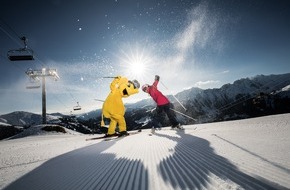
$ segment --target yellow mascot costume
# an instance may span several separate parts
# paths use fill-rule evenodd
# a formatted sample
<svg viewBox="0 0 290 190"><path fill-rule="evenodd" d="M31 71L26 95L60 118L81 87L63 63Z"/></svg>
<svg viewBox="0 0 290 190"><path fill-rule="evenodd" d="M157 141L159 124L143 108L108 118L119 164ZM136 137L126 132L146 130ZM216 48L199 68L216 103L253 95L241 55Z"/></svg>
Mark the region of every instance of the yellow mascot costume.
<svg viewBox="0 0 290 190"><path fill-rule="evenodd" d="M122 98L138 93L140 85L138 81L136 80L130 81L126 78L125 77L117 76L112 82L110 85L110 89L111 91L104 103L102 109L102 117L104 117L110 119L110 122L107 134L105 135L110 136L111 136L115 135L115 131L117 124L119 127L119 136L123 136L128 135L126 126L126 122L124 117L125 113L125 107L123 103ZM104 126L104 122L102 118L101 126Z"/></svg>

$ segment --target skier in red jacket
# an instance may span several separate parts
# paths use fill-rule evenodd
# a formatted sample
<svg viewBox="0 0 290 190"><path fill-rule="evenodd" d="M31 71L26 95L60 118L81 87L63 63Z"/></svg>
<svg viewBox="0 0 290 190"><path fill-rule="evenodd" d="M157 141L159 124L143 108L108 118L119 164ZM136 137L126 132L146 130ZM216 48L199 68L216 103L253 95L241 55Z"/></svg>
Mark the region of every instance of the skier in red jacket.
<svg viewBox="0 0 290 190"><path fill-rule="evenodd" d="M157 87L160 77L157 75L155 75L155 79L153 85L150 85L146 84L142 86L142 90L150 95L156 103L157 105L156 110L156 114L154 114L153 119L153 133L155 130L155 128L159 128L160 130L159 124L162 120L162 117L159 116L163 113L161 112L165 112L172 126L172 129L183 129L179 122L177 121L175 113L172 110L173 105L170 102L167 97L160 92Z"/></svg>

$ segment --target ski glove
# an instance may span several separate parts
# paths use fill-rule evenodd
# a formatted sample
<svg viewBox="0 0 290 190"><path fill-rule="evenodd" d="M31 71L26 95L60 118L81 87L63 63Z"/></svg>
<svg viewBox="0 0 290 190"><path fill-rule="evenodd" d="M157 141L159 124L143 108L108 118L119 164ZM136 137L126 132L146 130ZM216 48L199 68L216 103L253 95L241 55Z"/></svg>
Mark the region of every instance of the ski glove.
<svg viewBox="0 0 290 190"><path fill-rule="evenodd" d="M157 75L155 75L155 80L159 81L160 77Z"/></svg>

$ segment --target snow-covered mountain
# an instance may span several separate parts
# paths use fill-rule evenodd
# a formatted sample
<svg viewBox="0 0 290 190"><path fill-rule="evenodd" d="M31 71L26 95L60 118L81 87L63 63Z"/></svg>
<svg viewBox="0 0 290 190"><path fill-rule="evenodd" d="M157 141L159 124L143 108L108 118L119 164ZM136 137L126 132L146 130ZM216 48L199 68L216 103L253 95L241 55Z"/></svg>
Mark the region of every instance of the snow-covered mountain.
<svg viewBox="0 0 290 190"><path fill-rule="evenodd" d="M251 78L246 78L235 81L233 84L226 84L218 89L209 89L200 91L193 96L186 95L196 91L196 87L190 90L181 92L176 95L185 106L187 109L187 113L199 119L199 122L203 122L221 120L228 118L234 118L238 115L242 118L252 117L251 110L252 111L258 107L253 104L253 100L264 95L263 103L268 103L261 108L259 106L257 111L261 111L261 109L274 111L278 108L274 106L285 107L285 112L290 111L282 102L289 102L290 94L289 88L285 88L290 85L290 73L287 74L277 75L271 75L267 76L261 75ZM183 97L187 97L187 99L181 98ZM176 103L175 101L176 106L180 106Z"/></svg>
<svg viewBox="0 0 290 190"><path fill-rule="evenodd" d="M0 140L6 138L13 136L19 133L25 131L23 132L28 131L35 126L42 124L42 115L21 111L18 111L3 115L0 116ZM59 113L56 113L52 114L47 114L47 123L52 124L57 124L61 126L71 130L76 131L83 133L92 133L92 130L90 129L86 126L78 122L78 121L75 116L67 116Z"/></svg>
<svg viewBox="0 0 290 190"><path fill-rule="evenodd" d="M28 125L37 124L41 123L42 117L41 119L41 115L31 113L22 111L16 111L11 113L3 115L0 116L1 120L3 120L7 123L13 125L21 125L19 126Z"/></svg>
<svg viewBox="0 0 290 190"><path fill-rule="evenodd" d="M23 111L16 111L11 113L3 115L0 116L0 121L11 125L22 126L26 126L37 125L42 123L42 115ZM53 115L47 114L47 121L51 123L56 122L59 120L60 115Z"/></svg>

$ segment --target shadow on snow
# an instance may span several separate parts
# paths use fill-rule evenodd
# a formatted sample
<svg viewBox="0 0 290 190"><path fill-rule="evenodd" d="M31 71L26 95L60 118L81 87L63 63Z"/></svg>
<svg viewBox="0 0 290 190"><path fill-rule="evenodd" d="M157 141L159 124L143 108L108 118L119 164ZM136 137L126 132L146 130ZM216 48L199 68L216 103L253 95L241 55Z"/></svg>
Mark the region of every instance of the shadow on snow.
<svg viewBox="0 0 290 190"><path fill-rule="evenodd" d="M163 179L169 183L175 188L186 189L214 189L223 184L222 181L226 181L225 185L231 181L236 188L253 189L277 189L277 185L267 181L259 180L238 170L238 168L225 158L214 153L214 149L210 147L210 143L206 140L192 135L186 134L182 131L177 131L178 137L155 133L157 136L167 138L170 140L177 142L177 144L174 148L172 155L163 159L158 166L158 169ZM228 186L222 188L233 188L228 185Z"/></svg>
<svg viewBox="0 0 290 190"><path fill-rule="evenodd" d="M149 182L150 168L145 169L143 161L139 159L116 158L116 154L102 153L113 145L119 141L102 141L93 145L76 150L59 156L48 161L43 164L6 187L5 190L30 189L28 190L40 189L45 190L60 189L64 190L79 189L133 189L144 190L149 189ZM252 189L276 189L275 185L265 180L257 179L241 171L227 159L216 154L208 141L204 139L180 132L177 132L179 137L156 133L157 137L170 139L178 144L171 150L174 154L160 159L159 163L155 163L159 174L157 181L163 181L171 185L173 189L211 189L220 188L221 185L227 185L221 188L234 188L233 186L237 188Z"/></svg>
<svg viewBox="0 0 290 190"><path fill-rule="evenodd" d="M105 150L112 146L116 141L105 142L104 140L99 143L73 151L59 156L48 161L43 164L6 187L5 190L13 189L14 190L21 190L25 189L34 190L49 190L56 189L58 190L86 189L148 189L148 172L144 167L140 160L131 160L122 158L116 159L115 154L101 153Z"/></svg>

